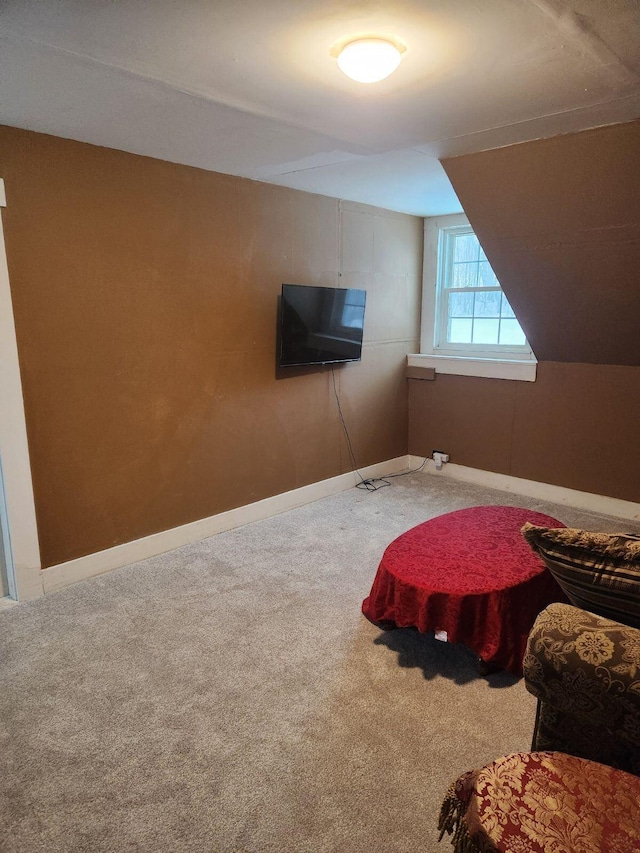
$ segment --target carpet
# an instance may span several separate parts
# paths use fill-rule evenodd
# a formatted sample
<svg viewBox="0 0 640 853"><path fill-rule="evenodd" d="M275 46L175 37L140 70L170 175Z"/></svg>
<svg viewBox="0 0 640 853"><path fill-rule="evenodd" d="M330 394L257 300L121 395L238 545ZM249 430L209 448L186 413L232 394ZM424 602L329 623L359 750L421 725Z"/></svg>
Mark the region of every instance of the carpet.
<svg viewBox="0 0 640 853"><path fill-rule="evenodd" d="M132 851L206 851L214 853L343 853L378 853L448 850L448 843L437 844L436 817L448 784L467 768L483 765L501 754L529 749L536 704L519 680L503 672L480 678L467 648L441 643L410 628L383 633L359 613L385 546L403 531L435 515L478 504L513 504L549 513L570 525L603 530L630 529L631 524L424 474L411 474L372 494L354 489L78 584L48 597L0 611L0 850L14 853Z"/></svg>

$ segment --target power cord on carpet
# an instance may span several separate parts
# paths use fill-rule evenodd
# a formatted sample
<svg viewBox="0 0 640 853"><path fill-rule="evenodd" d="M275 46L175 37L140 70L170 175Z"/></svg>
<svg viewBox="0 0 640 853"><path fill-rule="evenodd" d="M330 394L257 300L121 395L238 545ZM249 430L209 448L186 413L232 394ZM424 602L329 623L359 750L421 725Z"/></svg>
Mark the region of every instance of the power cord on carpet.
<svg viewBox="0 0 640 853"><path fill-rule="evenodd" d="M360 478L360 482L356 484L356 488L372 492L384 487L392 485L388 481L393 478L404 476L421 471L430 457L425 457L422 463L418 468L409 470L409 471L390 474L380 478L363 478L357 466L355 456L343 413L336 384L335 373L335 368L332 367L331 370L334 392L343 430L346 438L350 459L353 471Z"/></svg>

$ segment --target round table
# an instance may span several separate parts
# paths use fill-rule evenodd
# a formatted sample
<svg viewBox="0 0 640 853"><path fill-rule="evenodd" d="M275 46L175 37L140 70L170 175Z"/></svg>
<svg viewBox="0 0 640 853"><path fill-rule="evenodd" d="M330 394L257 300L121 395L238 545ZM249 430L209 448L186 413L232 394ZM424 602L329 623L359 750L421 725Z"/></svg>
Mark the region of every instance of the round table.
<svg viewBox="0 0 640 853"><path fill-rule="evenodd" d="M485 663L520 675L528 634L539 612L554 601L566 601L565 596L538 555L531 550L519 531L526 522L547 527L565 527L563 523L545 514L510 506L481 506L456 511L434 518L407 531L391 543L385 551L369 596L363 601L362 610L367 619L384 628L416 626L420 632L445 631L449 642L461 642L473 650Z"/></svg>

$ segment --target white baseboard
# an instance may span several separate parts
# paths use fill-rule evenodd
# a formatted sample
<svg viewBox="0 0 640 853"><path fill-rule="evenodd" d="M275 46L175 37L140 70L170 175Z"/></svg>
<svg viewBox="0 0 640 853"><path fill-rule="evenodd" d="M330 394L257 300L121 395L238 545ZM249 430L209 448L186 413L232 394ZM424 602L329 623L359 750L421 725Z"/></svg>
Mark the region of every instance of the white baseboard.
<svg viewBox="0 0 640 853"><path fill-rule="evenodd" d="M139 561L248 523L264 519L351 488L359 481L354 471L337 476L244 506L44 569L41 573L44 594L54 592L74 583ZM436 472L430 459L424 469L426 474L467 482L620 518L640 521L640 504L618 499L449 463ZM419 468L424 458L415 456L402 456L361 469L361 473L365 478L382 476L409 468Z"/></svg>
<svg viewBox="0 0 640 853"><path fill-rule="evenodd" d="M244 506L101 551L42 570L44 593L50 593L77 582L174 549L242 525L267 518L354 487L359 479L353 471L315 483ZM408 467L408 456L403 456L360 469L361 474L366 478L377 477L400 471Z"/></svg>
<svg viewBox="0 0 640 853"><path fill-rule="evenodd" d="M640 522L640 504L616 498L589 493L554 485L473 468L447 462L439 472L430 460L423 470L429 474L497 489L601 514ZM418 467L423 457L409 456L409 467Z"/></svg>

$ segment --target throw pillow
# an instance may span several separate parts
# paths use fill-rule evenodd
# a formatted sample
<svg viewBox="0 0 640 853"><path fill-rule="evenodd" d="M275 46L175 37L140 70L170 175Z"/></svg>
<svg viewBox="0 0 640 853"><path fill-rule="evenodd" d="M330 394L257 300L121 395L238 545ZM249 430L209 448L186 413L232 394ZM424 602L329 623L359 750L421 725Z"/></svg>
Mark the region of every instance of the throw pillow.
<svg viewBox="0 0 640 853"><path fill-rule="evenodd" d="M532 549L538 553L571 602L580 608L634 627L640 627L640 536L634 534L612 533L597 533L571 528L557 528L538 527L527 522L522 529L522 533Z"/></svg>

